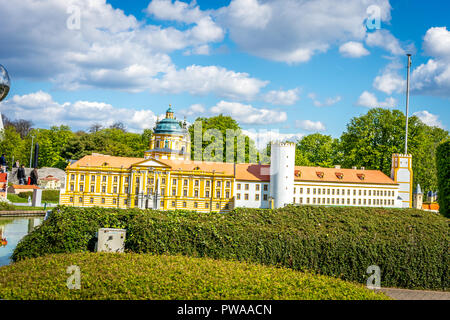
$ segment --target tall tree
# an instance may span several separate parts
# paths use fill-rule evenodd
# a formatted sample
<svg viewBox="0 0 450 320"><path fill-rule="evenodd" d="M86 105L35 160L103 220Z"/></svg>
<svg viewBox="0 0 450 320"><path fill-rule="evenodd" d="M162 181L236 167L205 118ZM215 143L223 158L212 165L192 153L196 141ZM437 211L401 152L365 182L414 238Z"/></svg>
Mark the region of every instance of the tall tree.
<svg viewBox="0 0 450 320"><path fill-rule="evenodd" d="M347 130L342 134L340 143L343 154L343 165L347 167L358 166L380 170L390 176L392 153L404 153L405 123L406 118L400 110L391 110L380 108L370 109L367 114L353 118L347 126ZM436 186L437 181L435 159L436 145L448 137L448 132L438 128L428 127L415 116L409 118L408 152L413 155L414 184L420 183L424 190L433 190Z"/></svg>
<svg viewBox="0 0 450 320"><path fill-rule="evenodd" d="M296 165L311 166L332 167L341 162L339 151L339 139L334 139L330 136L317 133L305 136L296 144Z"/></svg>
<svg viewBox="0 0 450 320"><path fill-rule="evenodd" d="M201 123L202 133L202 144L201 148L203 156L203 160L221 161L226 162L226 161L243 162L266 160L259 155L253 140L247 136L243 134L238 122L229 116L225 116L221 114L210 118L200 117L195 120ZM196 159L195 148L196 138L194 134L195 122L188 129L191 136L191 155L192 159ZM227 148L233 148L234 152L233 153L232 159L227 159L227 150L231 153L231 149ZM215 149L220 150L221 154L215 154ZM255 154L255 157L250 156Z"/></svg>

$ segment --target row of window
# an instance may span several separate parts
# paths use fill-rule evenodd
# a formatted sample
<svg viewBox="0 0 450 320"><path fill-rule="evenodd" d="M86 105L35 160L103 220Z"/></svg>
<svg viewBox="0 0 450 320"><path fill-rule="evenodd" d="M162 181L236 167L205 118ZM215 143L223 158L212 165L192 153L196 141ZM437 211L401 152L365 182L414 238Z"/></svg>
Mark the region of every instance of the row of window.
<svg viewBox="0 0 450 320"><path fill-rule="evenodd" d="M394 205L394 200L390 199L352 199L346 198L348 199L332 198L314 198L310 199L309 197L305 199L305 204L335 204L339 205L340 204L345 205L345 204L349 205L353 204L354 205L390 205L388 206ZM299 198L297 203L295 196L293 199L293 203L303 204L303 198Z"/></svg>
<svg viewBox="0 0 450 320"><path fill-rule="evenodd" d="M259 201L260 199L260 194L255 194L255 201ZM249 200L249 195L250 194L246 193L244 195L244 200ZM267 194L263 194L263 200L266 201L268 200L268 196ZM236 199L239 200L241 200L241 194L239 193L236 194Z"/></svg>
<svg viewBox="0 0 450 320"><path fill-rule="evenodd" d="M92 196L89 200L90 205L91 204L95 204L95 200ZM106 199L101 197L100 201L101 205L106 203ZM200 208L198 202L194 202L193 204L194 208ZM183 208L187 208L187 202L183 200L182 205ZM204 206L205 209L209 209L209 205L210 205L207 201L206 203L205 201ZM117 200L118 199L114 198L112 200L112 204L115 205L117 204ZM176 202L172 200L171 205L174 209L176 206ZM84 202L82 197L79 197L78 200L79 204ZM216 209L220 209L220 204L216 202L215 207ZM124 199L123 202L124 205L128 205L128 199ZM71 204L72 203L74 202L74 198L72 197L71 196L69 200ZM229 204L225 204L224 209L228 210L229 208ZM163 208L164 205L164 201L160 201L162 202L160 203ZM137 205L137 201L135 201L135 205Z"/></svg>
<svg viewBox="0 0 450 320"><path fill-rule="evenodd" d="M260 186L259 184L255 184L255 191L260 191ZM263 190L266 191L268 191L268 184L264 184L263 186ZM237 183L236 189L239 190L241 190L241 183ZM244 190L249 190L249 184L247 183L248 184L244 184Z"/></svg>
<svg viewBox="0 0 450 320"><path fill-rule="evenodd" d="M187 179L183 179L183 186L189 186L189 180ZM101 181L103 182L107 182L107 176L103 175L105 176L97 176L100 178L101 177ZM154 184L154 179L155 178L151 177L147 180L148 184ZM226 180L225 184L226 188L230 188L231 186L231 182ZM171 181L173 185L177 185L177 184L179 180L175 178ZM222 183L223 182L219 180L217 181L216 182L216 187L221 187ZM199 186L200 180L196 179L195 181L194 179L194 186ZM116 183L118 182L118 176L116 175L114 176L113 177L113 182ZM164 177L162 178L161 179L161 184L164 185L166 184L166 178ZM95 175L91 175L91 182L95 182L96 178L96 176ZM212 181L208 180L206 182L206 187L210 187ZM85 175L81 174L83 175L80 175L80 181L85 181ZM136 184L140 184L140 178L136 176ZM75 179L75 174L71 174L71 180L74 181ZM125 177L125 183L129 183L129 177Z"/></svg>
<svg viewBox="0 0 450 320"><path fill-rule="evenodd" d="M197 209L200 208L201 204L197 203L199 202L194 202L193 205L193 207ZM204 204L204 208L207 209L209 209L210 202L205 202ZM182 202L182 207L185 208L187 208L187 202L185 201ZM177 202L173 201L171 203L172 208L176 208L176 203ZM218 203L216 203L215 206L216 209L220 209L220 204ZM225 204L224 209L228 210L229 208L229 204Z"/></svg>
<svg viewBox="0 0 450 320"><path fill-rule="evenodd" d="M92 196L90 199L89 197L89 203L91 204L95 204L95 200ZM101 198L100 201L101 204L105 204L106 203L106 199L105 198ZM113 197L112 202L114 205L117 204L117 199ZM78 200L79 203L83 203L83 197L79 197ZM124 199L123 202L124 205L127 205L128 203L128 199ZM72 203L74 202L74 198L72 197L70 197L69 202Z"/></svg>
<svg viewBox="0 0 450 320"><path fill-rule="evenodd" d="M351 195L351 189L340 189L320 188L306 188L306 194L311 194L312 189L312 194L325 195L345 195L347 191L347 196ZM365 190L358 189L360 190L353 189L353 196L359 195L360 196L385 196L390 197L395 195L395 191L385 190L374 190L368 189L370 190L364 189ZM303 194L305 188L301 187L299 189L299 194ZM296 194L297 188L294 187L294 194Z"/></svg>

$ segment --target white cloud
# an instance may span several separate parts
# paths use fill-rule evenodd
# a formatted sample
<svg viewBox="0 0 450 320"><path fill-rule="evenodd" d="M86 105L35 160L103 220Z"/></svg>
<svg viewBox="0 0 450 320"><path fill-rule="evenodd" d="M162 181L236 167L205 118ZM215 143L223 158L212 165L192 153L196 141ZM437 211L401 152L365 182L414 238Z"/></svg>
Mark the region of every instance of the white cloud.
<svg viewBox="0 0 450 320"><path fill-rule="evenodd" d="M194 104L189 107L189 108L184 110L180 110L179 113L185 116L189 117L193 116L197 117L202 115L202 114L206 112L206 110L204 106L200 104Z"/></svg>
<svg viewBox="0 0 450 320"><path fill-rule="evenodd" d="M397 103L395 99L391 97L387 97L384 102L378 100L376 96L374 94L367 91L364 91L361 95L356 103L356 105L371 108L375 108L379 107L386 108L391 108L395 107L396 103Z"/></svg>
<svg viewBox="0 0 450 320"><path fill-rule="evenodd" d="M307 95L309 96L308 97L313 100L313 103L316 107L331 106L341 101L341 97L339 96L337 96L333 98L331 97L327 98L324 102L319 101L315 93L311 93Z"/></svg>
<svg viewBox="0 0 450 320"><path fill-rule="evenodd" d="M436 27L428 29L426 33L424 39L424 47L426 52L431 56L442 58L446 60L450 60L450 31L448 31L446 27Z"/></svg>
<svg viewBox="0 0 450 320"><path fill-rule="evenodd" d="M296 103L299 99L299 88L289 90L285 91L279 90L274 90L270 91L266 94L265 94L263 98L265 102L275 105L292 105Z"/></svg>
<svg viewBox="0 0 450 320"><path fill-rule="evenodd" d="M423 46L428 54L429 54L433 57L425 63L420 65L414 69L411 75L411 89L413 93L420 94L427 94L448 97L450 97L450 30L449 32L445 26L440 28L430 28L425 35Z"/></svg>
<svg viewBox="0 0 450 320"><path fill-rule="evenodd" d="M442 123L439 119L439 116L431 113L425 110L421 111L419 111L414 113L413 115L417 116L423 123L429 126L432 126L442 128L444 129L444 127Z"/></svg>
<svg viewBox="0 0 450 320"><path fill-rule="evenodd" d="M405 50L402 47L398 39L393 36L389 31L385 29L381 29L374 32L368 33L366 39L366 44L369 46L381 47L389 52L393 55L401 55L405 54Z"/></svg>
<svg viewBox="0 0 450 320"><path fill-rule="evenodd" d="M148 11L160 18L181 21L186 25L165 27L138 21L133 15L127 15L121 10L115 9L104 0L49 0L45 1L33 0L23 0L12 5L0 0L0 38L2 42L0 53L0 60L17 79L27 78L42 81L52 81L56 87L68 90L76 90L82 88L107 88L137 92L159 88L164 92L192 92L202 94L215 93L235 99L245 99L257 93L267 82L251 78L248 74L238 73L214 66L191 66L178 71L168 54L176 50L182 50L189 54L209 54L211 43L223 41L224 31L213 20L210 12L200 10L194 2L189 5L182 2L156 1L150 3ZM80 8L81 16L80 30L70 30L67 26L69 4ZM180 75L195 82L191 84L182 85L183 79L176 79Z"/></svg>
<svg viewBox="0 0 450 320"><path fill-rule="evenodd" d="M398 74L398 69L403 67L403 65L392 63L387 66L383 71L382 74L376 77L373 82L373 87L380 91L390 95L394 92L399 93L404 92L406 87L406 81L403 77Z"/></svg>
<svg viewBox="0 0 450 320"><path fill-rule="evenodd" d="M351 41L345 43L339 47L339 51L343 56L353 58L357 58L369 55L370 53L363 45L362 43L353 41Z"/></svg>
<svg viewBox="0 0 450 320"><path fill-rule="evenodd" d="M266 147L268 142L275 141L288 141L297 142L305 135L300 133L281 133L277 130L269 130L263 129L261 130L242 130L243 134L249 136L255 143L256 147L260 150Z"/></svg>
<svg viewBox="0 0 450 320"><path fill-rule="evenodd" d="M209 111L213 114L222 114L229 115L233 118L240 123L247 124L265 124L278 123L283 122L287 120L287 116L286 112L274 110L263 108L256 108L250 105L240 104L242 103L232 102L220 101L217 105L212 107Z"/></svg>
<svg viewBox="0 0 450 320"><path fill-rule="evenodd" d="M248 73L240 73L228 70L224 68L215 66L203 66L193 65L179 71L172 67L161 79L152 79L150 87L152 91L156 92L177 93L187 92L196 95L205 95L209 93L214 93L219 96L232 99L243 99L248 100L257 95L262 87L266 86L268 82L249 77Z"/></svg>
<svg viewBox="0 0 450 320"><path fill-rule="evenodd" d="M390 20L390 12L391 8L388 0L349 0L336 5L334 0L288 0L268 1L246 0L233 0L228 7L221 8L215 12L219 24L229 30L230 38L242 49L251 54L271 60L292 63L299 63L309 61L313 55L327 51L331 46L351 41L363 41L366 35L365 21L368 17L366 10L371 5L377 5L381 10L381 20L385 22Z"/></svg>
<svg viewBox="0 0 450 320"><path fill-rule="evenodd" d="M169 20L183 22L191 24L196 22L200 20L206 16L193 1L189 4L180 1L162 0L152 0L149 4L146 10L147 13L153 15L157 18L161 20Z"/></svg>
<svg viewBox="0 0 450 320"><path fill-rule="evenodd" d="M145 109L134 109L118 108L106 103L101 102L79 101L72 103L68 102L60 103L54 101L51 95L41 91L20 96L16 95L11 98L0 103L2 113L13 119L27 119L32 121L38 127L49 127L53 125L68 125L74 129L86 129L91 125L95 123L100 123L105 126L109 126L118 121L124 123L129 131L136 132L140 132L144 129L149 128L153 128L156 118L155 114L151 110Z"/></svg>
<svg viewBox="0 0 450 320"><path fill-rule="evenodd" d="M312 132L319 131L325 131L326 129L325 125L321 122L319 121L315 122L310 120L296 120L296 127L303 129L307 131L314 131Z"/></svg>

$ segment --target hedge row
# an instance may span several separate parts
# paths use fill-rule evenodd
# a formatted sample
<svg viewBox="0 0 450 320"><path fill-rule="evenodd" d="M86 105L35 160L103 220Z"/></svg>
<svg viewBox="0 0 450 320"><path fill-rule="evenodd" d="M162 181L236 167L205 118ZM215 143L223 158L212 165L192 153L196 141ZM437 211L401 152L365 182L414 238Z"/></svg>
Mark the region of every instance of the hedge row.
<svg viewBox="0 0 450 320"><path fill-rule="evenodd" d="M23 261L0 268L0 299L32 299L36 300L49 299L106 299L110 300L139 299L181 299L186 300L207 299L247 300L300 299L332 299L347 300L352 299L369 300L388 299L385 295L373 292L359 285L328 277L299 272L285 268L277 268L240 262L187 257L183 256L152 255L129 253L121 254L79 253L52 255ZM66 285L68 275L66 271L71 264L80 267L80 290L68 290Z"/></svg>
<svg viewBox="0 0 450 320"><path fill-rule="evenodd" d="M381 284L385 287L436 289L449 290L449 220L439 215L412 209L400 209L296 206L289 206L279 210L238 209L228 214L202 214L182 211L168 212L90 208L61 207L39 228L20 242L13 255L14 260L51 253L88 251L94 248L96 231L100 227L115 227L127 229L126 249L138 253L164 253L237 260L287 267L297 270L306 270L351 281L365 283L368 276L366 272L369 266L376 265L381 268Z"/></svg>
<svg viewBox="0 0 450 320"><path fill-rule="evenodd" d="M438 200L440 208L440 213L446 217L450 217L450 140L441 144L437 147L436 154L437 175L438 179Z"/></svg>

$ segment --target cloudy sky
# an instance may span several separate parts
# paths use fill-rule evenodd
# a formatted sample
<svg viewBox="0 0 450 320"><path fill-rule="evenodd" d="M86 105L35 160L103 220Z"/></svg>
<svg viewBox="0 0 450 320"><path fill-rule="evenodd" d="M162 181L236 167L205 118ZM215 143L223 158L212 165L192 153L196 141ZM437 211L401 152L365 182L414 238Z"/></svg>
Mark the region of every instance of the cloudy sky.
<svg viewBox="0 0 450 320"><path fill-rule="evenodd" d="M0 104L0 111L9 117L30 119L39 127L67 124L74 129L85 129L95 122L107 125L117 121L123 121L130 131L139 132L146 128L152 128L156 119L172 104L177 116L192 121L197 117L221 114L232 115L250 135L263 130L276 130L284 137L300 137L305 134L319 132L338 137L344 130L350 118L363 114L374 107L405 109L406 52L413 53L410 114L417 114L425 123L449 129L450 123L450 28L448 16L450 4L439 0L423 1L391 0L276 0L189 1L149 0L120 1L116 0L0 0L0 63L8 69L13 84L8 98Z"/></svg>

